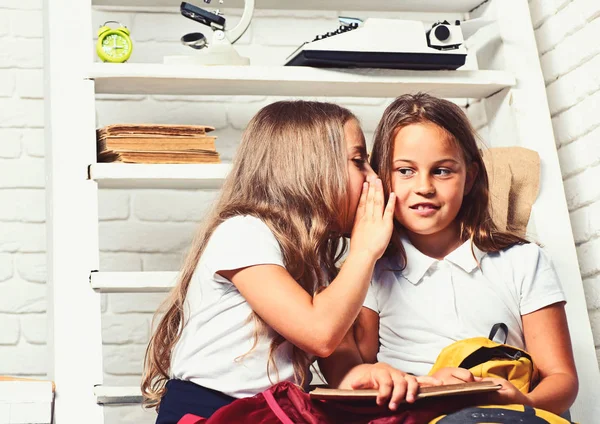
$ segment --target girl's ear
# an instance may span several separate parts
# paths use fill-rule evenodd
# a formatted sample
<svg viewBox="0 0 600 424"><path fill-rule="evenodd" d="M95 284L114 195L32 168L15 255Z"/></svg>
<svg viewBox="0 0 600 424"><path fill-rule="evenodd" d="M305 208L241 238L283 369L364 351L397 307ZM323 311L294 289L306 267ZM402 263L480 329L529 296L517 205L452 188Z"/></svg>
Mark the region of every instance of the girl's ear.
<svg viewBox="0 0 600 424"><path fill-rule="evenodd" d="M466 175L465 189L464 190L463 197L468 195L470 192L473 186L479 172L479 168L477 163L473 162L472 162L468 168Z"/></svg>

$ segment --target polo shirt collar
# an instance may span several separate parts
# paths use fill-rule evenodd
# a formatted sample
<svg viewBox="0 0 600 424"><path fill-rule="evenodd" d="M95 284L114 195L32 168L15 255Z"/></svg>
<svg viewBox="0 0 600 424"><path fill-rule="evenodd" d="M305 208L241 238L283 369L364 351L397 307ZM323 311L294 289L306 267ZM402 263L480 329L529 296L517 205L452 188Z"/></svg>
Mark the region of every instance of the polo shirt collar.
<svg viewBox="0 0 600 424"><path fill-rule="evenodd" d="M405 250L407 259L407 263L402 273L405 278L414 285L418 284L429 269L435 263L439 260L425 255L412 245L407 237L402 235L401 240ZM471 250L471 241L468 240L444 258L446 260L454 264L464 270L465 272L470 273L478 267L481 260L486 254L473 244L473 253Z"/></svg>
<svg viewBox="0 0 600 424"><path fill-rule="evenodd" d="M428 270L438 260L425 255L412 245L408 238L403 236L401 239L406 255L406 265L402 272L402 274L408 281L414 285L418 284Z"/></svg>
<svg viewBox="0 0 600 424"><path fill-rule="evenodd" d="M478 268L482 258L484 257L486 253L480 250L478 247L471 243L471 240L468 240L444 258L450 262L451 262L461 268L467 273L469 273Z"/></svg>

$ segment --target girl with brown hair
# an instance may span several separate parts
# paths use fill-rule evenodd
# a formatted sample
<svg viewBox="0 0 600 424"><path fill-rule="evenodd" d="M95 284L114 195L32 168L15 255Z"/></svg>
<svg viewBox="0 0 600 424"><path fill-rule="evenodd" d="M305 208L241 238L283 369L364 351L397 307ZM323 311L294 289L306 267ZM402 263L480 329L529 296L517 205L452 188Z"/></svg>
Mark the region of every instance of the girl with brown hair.
<svg viewBox="0 0 600 424"><path fill-rule="evenodd" d="M291 381L303 386L309 383L309 366L315 356L327 356L334 350L353 323L364 301L375 262L387 247L392 230L394 195L384 204L382 186L368 163L364 136L355 116L345 108L333 104L303 101L281 101L264 107L252 118L245 131L230 173L225 181L220 197L193 244L176 286L160 312L162 316L146 352L142 390L147 407L158 407L158 424L175 423L188 412L207 418L218 408L238 398L253 396L279 381ZM338 262L346 247L343 237L351 234L350 245L344 265L338 270Z"/></svg>
<svg viewBox="0 0 600 424"><path fill-rule="evenodd" d="M330 384L347 388L368 388L374 386L372 375L378 375L380 389L379 404L389 400L391 409L395 409L405 390L404 372L426 376L442 349L456 341L473 337L487 337L495 323L504 323L508 328L507 343L530 353L540 372L541 382L528 394L520 393L508 380L494 379L502 388L489 399L491 403L528 405L560 414L569 408L576 396L578 384L564 308L565 296L550 260L539 246L509 232L499 230L492 221L488 208L489 197L488 178L474 132L464 112L453 102L422 94L400 96L386 109L375 133L371 164L382 180L385 194L395 192L394 231L389 248L376 266L367 297L354 329L347 336L334 355L321 361L321 367ZM445 368L432 376L447 384L474 381L468 369ZM409 392L407 400L415 400Z"/></svg>

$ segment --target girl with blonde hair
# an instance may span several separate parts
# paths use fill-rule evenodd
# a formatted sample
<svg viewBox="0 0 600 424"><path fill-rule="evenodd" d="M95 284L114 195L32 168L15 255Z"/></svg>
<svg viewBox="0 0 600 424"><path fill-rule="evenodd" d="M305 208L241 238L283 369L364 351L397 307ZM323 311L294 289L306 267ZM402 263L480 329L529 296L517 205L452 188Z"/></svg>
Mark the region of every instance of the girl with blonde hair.
<svg viewBox="0 0 600 424"><path fill-rule="evenodd" d="M225 182L218 200L193 244L176 286L161 312L162 316L147 349L141 388L147 407L158 407L158 424L175 423L188 412L207 418L218 408L238 398L253 396L279 381L291 381L303 386L310 382L309 365L315 357L328 356L337 346L358 315L366 295L373 267L388 245L392 229L394 194L384 203L382 184L369 167L363 133L355 116L345 108L329 103L301 101L281 101L264 107L251 120L244 132L232 169ZM351 234L349 250L343 265L338 269L339 258L347 250L344 237Z"/></svg>

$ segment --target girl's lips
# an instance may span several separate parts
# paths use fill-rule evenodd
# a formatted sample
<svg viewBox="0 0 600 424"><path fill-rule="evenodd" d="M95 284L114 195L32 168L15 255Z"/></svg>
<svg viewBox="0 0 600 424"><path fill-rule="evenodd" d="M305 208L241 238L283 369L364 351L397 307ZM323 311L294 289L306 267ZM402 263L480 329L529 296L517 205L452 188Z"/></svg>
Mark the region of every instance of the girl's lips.
<svg viewBox="0 0 600 424"><path fill-rule="evenodd" d="M421 203L421 204L414 205L410 207L409 208L414 211L417 215L424 217L428 217L431 216L436 213L439 209L439 207L432 204Z"/></svg>
<svg viewBox="0 0 600 424"><path fill-rule="evenodd" d="M424 209L439 209L440 207L432 203L420 203L410 206L411 209L419 210Z"/></svg>

